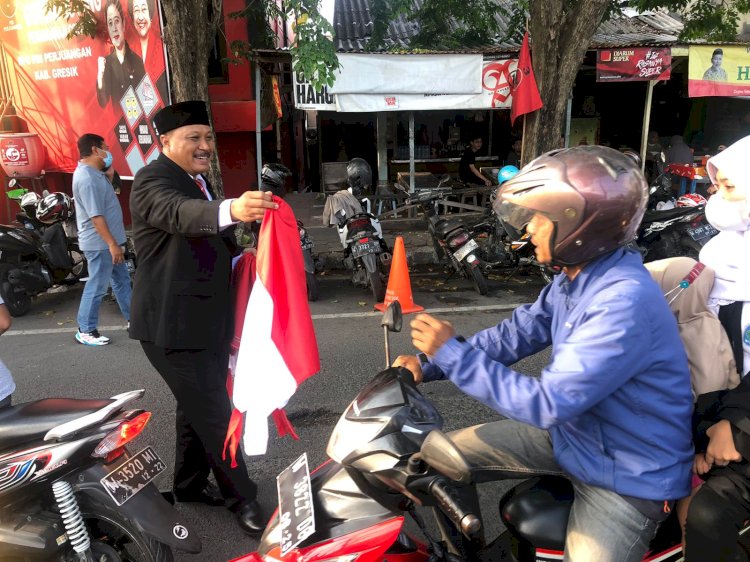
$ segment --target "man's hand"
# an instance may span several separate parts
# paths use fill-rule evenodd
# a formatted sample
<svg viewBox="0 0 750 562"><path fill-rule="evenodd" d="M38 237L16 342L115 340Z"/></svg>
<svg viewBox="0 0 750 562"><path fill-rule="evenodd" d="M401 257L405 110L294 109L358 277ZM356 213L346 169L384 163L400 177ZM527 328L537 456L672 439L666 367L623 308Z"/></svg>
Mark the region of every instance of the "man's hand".
<svg viewBox="0 0 750 562"><path fill-rule="evenodd" d="M109 245L109 250L112 256L112 263L115 264L124 263L124 254L123 250L121 246L115 243Z"/></svg>
<svg viewBox="0 0 750 562"><path fill-rule="evenodd" d="M244 222L250 222L263 219L266 209L278 209L278 205L272 201L272 192L252 191L246 191L238 198L232 201L230 207L230 213L233 221Z"/></svg>
<svg viewBox="0 0 750 562"><path fill-rule="evenodd" d="M436 319L428 314L423 313L418 315L410 322L412 342L415 347L429 356L433 357L440 347L455 335L455 331L450 323Z"/></svg>
<svg viewBox="0 0 750 562"><path fill-rule="evenodd" d="M728 420L722 420L710 427L706 433L710 440L705 455L706 462L710 465L725 466L734 461L734 462L742 460L741 454L736 450L733 438L731 425Z"/></svg>
<svg viewBox="0 0 750 562"><path fill-rule="evenodd" d="M417 357L412 355L399 355L392 364L392 367L402 367L408 369L412 373L415 383L419 384L422 382L423 378L421 363Z"/></svg>
<svg viewBox="0 0 750 562"><path fill-rule="evenodd" d="M484 181L484 185L488 187L492 185L492 182L488 179L485 178Z"/></svg>

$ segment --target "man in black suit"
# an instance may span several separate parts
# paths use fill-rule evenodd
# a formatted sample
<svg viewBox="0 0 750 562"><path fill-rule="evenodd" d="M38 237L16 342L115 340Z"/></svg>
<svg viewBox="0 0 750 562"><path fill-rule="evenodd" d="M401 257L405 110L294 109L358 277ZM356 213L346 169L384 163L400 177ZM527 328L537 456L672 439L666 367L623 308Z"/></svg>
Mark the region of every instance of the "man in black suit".
<svg viewBox="0 0 750 562"><path fill-rule="evenodd" d="M267 209L276 209L269 192L247 191L236 199L218 201L203 175L208 171L215 145L204 101L188 101L165 107L154 116L154 125L163 148L160 157L137 172L133 184L130 199L133 234L139 265L135 276L131 309L130 337L139 340L149 360L171 389L177 401L176 422L177 439L174 482L171 496L176 500L228 506L237 514L241 529L252 534L262 531L265 522L256 499L256 486L249 477L241 454L236 468L231 468L229 458L222 460L223 447L231 413L231 404L225 387L232 312L230 306L231 257L236 246L232 225L261 219ZM218 497L208 484L209 471L214 473L222 497Z"/></svg>

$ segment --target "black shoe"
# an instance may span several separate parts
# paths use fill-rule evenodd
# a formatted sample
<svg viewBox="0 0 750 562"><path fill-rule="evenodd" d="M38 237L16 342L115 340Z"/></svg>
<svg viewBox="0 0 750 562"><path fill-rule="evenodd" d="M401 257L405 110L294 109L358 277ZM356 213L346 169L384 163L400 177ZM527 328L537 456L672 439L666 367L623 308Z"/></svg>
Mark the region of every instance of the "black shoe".
<svg viewBox="0 0 750 562"><path fill-rule="evenodd" d="M176 490L171 493L173 500L171 503L177 502L186 503L200 503L211 506L225 506L225 500L221 496L217 488L212 483L208 483L203 489L197 492ZM163 493L167 501L171 501L165 495L169 493Z"/></svg>
<svg viewBox="0 0 750 562"><path fill-rule="evenodd" d="M258 502L254 500L253 501L242 503L236 509L236 514L240 528L246 533L253 536L261 534L266 527L267 521L262 512L262 508Z"/></svg>

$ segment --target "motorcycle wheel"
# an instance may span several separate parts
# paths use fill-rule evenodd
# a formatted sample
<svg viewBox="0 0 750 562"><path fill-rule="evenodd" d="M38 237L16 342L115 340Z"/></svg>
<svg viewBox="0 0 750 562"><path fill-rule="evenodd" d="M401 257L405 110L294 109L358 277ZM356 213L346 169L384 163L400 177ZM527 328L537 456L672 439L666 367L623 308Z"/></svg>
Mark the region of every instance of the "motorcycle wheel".
<svg viewBox="0 0 750 562"><path fill-rule="evenodd" d="M77 248L71 248L69 252L74 264L72 269L71 274L75 277L76 281L87 276L88 274L87 266L87 262L83 253Z"/></svg>
<svg viewBox="0 0 750 562"><path fill-rule="evenodd" d="M377 303L383 302L385 297L385 289L379 270L374 272L368 272L369 282L373 295Z"/></svg>
<svg viewBox="0 0 750 562"><path fill-rule="evenodd" d="M482 295L486 295L488 292L488 284L486 279L480 267L476 267L472 268L468 268L467 272L469 275L474 287L478 294Z"/></svg>
<svg viewBox="0 0 750 562"><path fill-rule="evenodd" d="M31 296L24 292L21 293L14 291L8 279L9 273L13 267L7 264L0 264L0 295L4 301L12 317L19 317L24 315L29 311L31 303Z"/></svg>
<svg viewBox="0 0 750 562"><path fill-rule="evenodd" d="M318 292L319 292L317 279L314 273L306 272L306 277L307 295L308 301L312 302L317 301L319 297Z"/></svg>
<svg viewBox="0 0 750 562"><path fill-rule="evenodd" d="M141 533L133 523L118 512L102 505L90 505L81 503L81 512L86 524L91 540L91 547L95 560L110 562L173 562L173 555L170 547L156 540Z"/></svg>

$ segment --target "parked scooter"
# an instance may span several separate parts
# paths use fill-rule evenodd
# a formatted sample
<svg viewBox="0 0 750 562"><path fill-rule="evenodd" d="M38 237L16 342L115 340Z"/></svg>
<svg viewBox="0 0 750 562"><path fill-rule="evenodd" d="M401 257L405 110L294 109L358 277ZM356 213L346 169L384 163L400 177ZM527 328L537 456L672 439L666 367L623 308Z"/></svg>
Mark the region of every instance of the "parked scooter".
<svg viewBox="0 0 750 562"><path fill-rule="evenodd" d="M421 210L424 216L437 258L452 267L454 271L472 282L475 289L480 295L486 295L488 291L488 283L483 271L482 262L479 257L479 245L475 239L475 235L464 222L456 218L448 218L438 214L438 208L439 202L451 194L453 189L445 185L451 180L448 175L439 180L438 187L413 193L409 193L404 186L395 183L396 187L408 195L406 206L415 205Z"/></svg>
<svg viewBox="0 0 750 562"><path fill-rule="evenodd" d="M391 259L391 252L383 236L380 222L372 212L372 203L368 198L363 196L365 190L371 186L372 173L369 164L361 158L353 158L347 166L347 179L349 187L331 196L325 207L335 216L336 224L344 251L344 265L351 273L352 283L357 286L370 287L374 298L378 302L383 302L385 295L385 280Z"/></svg>
<svg viewBox="0 0 750 562"><path fill-rule="evenodd" d="M302 221L297 220L297 225L299 233L305 271L306 275L307 295L309 301L317 301L319 292L317 279L315 275L317 266L317 262L313 255L314 243ZM275 195L283 199L286 194L284 183L287 176L291 175L291 171L286 166L279 164L272 163L263 165L261 176L263 190L270 190Z"/></svg>
<svg viewBox="0 0 750 562"><path fill-rule="evenodd" d="M197 554L201 549L200 539L187 528L181 516L163 497L151 481L167 467L150 446L146 446L136 454L131 454L126 446L142 432L152 413L139 409L126 409L130 402L144 395L143 389L117 395L105 400L45 399L21 404L0 410L0 548L3 560L51 560L70 562L86 560L168 562L172 560L171 547Z"/></svg>
<svg viewBox="0 0 750 562"><path fill-rule="evenodd" d="M279 483L280 505L293 507L274 513L256 551L234 562L273 562L347 560L362 562L551 562L562 559L568 518L573 499L572 485L564 478L547 476L532 478L513 487L500 501L499 516L507 529L487 545L481 537L485 522L470 507L476 504L476 489L467 460L443 431L443 419L434 406L418 389L409 370L388 367L373 378L344 412L332 433L326 450L330 459L308 476L306 471L296 470L293 482ZM675 562L682 559L681 534L674 513L661 526L644 560ZM417 507L435 507L439 526L447 526L444 541L432 537ZM382 319L386 330L399 331L402 322L399 303L393 303ZM408 513L425 538L421 540L407 533L404 522ZM386 331L386 364L390 364L388 336ZM301 521L293 506L299 506L300 516L309 516ZM304 464L296 461L290 469ZM747 545L748 538L739 539Z"/></svg>
<svg viewBox="0 0 750 562"><path fill-rule="evenodd" d="M0 225L0 293L12 316L22 316L28 312L32 297L44 292L55 284L73 284L80 280L87 272L83 253L78 249L77 242L69 240L64 224L74 217L73 201L65 193L49 193L35 202L34 221L30 219L14 225ZM24 206L24 216L29 216ZM32 204L27 200L27 208Z"/></svg>

